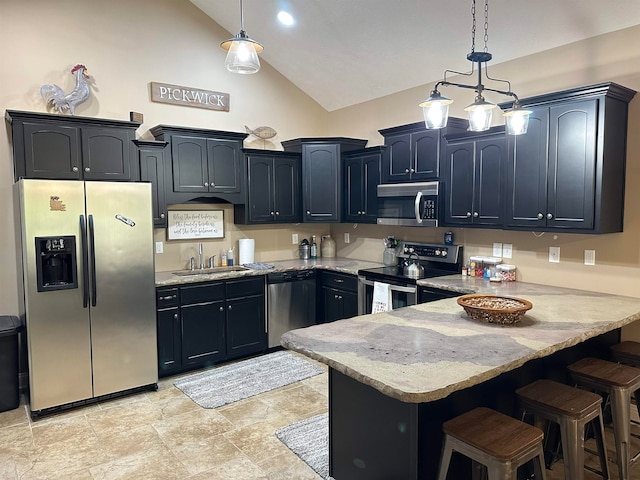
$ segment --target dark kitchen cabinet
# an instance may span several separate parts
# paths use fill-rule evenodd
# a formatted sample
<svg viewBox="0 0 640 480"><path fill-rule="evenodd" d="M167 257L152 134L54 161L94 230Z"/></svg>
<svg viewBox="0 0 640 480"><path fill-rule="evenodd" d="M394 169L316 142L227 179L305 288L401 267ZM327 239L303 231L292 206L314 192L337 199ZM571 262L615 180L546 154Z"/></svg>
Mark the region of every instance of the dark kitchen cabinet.
<svg viewBox="0 0 640 480"><path fill-rule="evenodd" d="M301 219L301 165L300 154L275 151L247 150L245 154L247 164L246 195L246 203L234 205L234 223L245 224L299 223Z"/></svg>
<svg viewBox="0 0 640 480"><path fill-rule="evenodd" d="M263 276L246 279L230 280L226 281L226 323L227 327L226 342L227 358L230 359L262 352L266 349L267 341L267 335L265 311L265 282Z"/></svg>
<svg viewBox="0 0 640 480"><path fill-rule="evenodd" d="M178 288L159 288L156 293L157 303L157 335L159 375L168 374L179 368L182 364L181 355L181 333L179 313L179 307Z"/></svg>
<svg viewBox="0 0 640 480"><path fill-rule="evenodd" d="M16 181L20 178L85 180L134 181L138 179L137 170L135 166L135 147L133 143L135 132L141 123L122 121L6 110L6 117L12 126L15 174Z"/></svg>
<svg viewBox="0 0 640 480"><path fill-rule="evenodd" d="M362 149L368 141L348 138L302 138L283 142L282 144L285 151L302 153L302 218L304 222L317 222L328 223L341 221L343 196L342 179L343 174L341 154L345 152Z"/></svg>
<svg viewBox="0 0 640 480"><path fill-rule="evenodd" d="M139 176L141 181L150 182L152 187L152 201L153 223L156 228L167 228L167 207L164 168L165 170L165 160L167 142L161 141L134 140L134 143L138 146Z"/></svg>
<svg viewBox="0 0 640 480"><path fill-rule="evenodd" d="M506 160L506 141L503 127L494 127L486 132L480 133L447 136L446 156L443 162L443 187L445 193L444 218L444 226L465 226L502 227L504 206L503 184L504 180L504 168Z"/></svg>
<svg viewBox="0 0 640 480"><path fill-rule="evenodd" d="M445 147L444 135L464 132L467 126L464 120L456 118L449 118L448 124L445 128L436 130L426 130L425 123L421 122L385 129L378 131L383 135L386 149L382 157L381 168L381 183L415 182L437 180L440 176L440 159Z"/></svg>
<svg viewBox="0 0 640 480"><path fill-rule="evenodd" d="M180 312L182 343L182 367L209 365L222 361L226 358L225 340L225 315L224 282L214 282L212 283L180 287L180 295L181 301Z"/></svg>
<svg viewBox="0 0 640 480"><path fill-rule="evenodd" d="M243 141L248 134L222 131L195 129L162 125L158 125L150 130L156 139L169 142L170 157L166 162L165 177L167 202L171 204L188 202L198 198L218 198L233 203L242 203L244 199L244 186L245 176L244 157L241 150Z"/></svg>
<svg viewBox="0 0 640 480"><path fill-rule="evenodd" d="M252 276L252 277L232 279L168 287L157 288L157 331L159 376L164 376L211 365L235 358L263 352L266 348L265 295L265 276Z"/></svg>
<svg viewBox="0 0 640 480"><path fill-rule="evenodd" d="M522 104L533 111L527 134L509 138L506 180L505 228L514 229L560 231L580 233L601 233L620 232L623 228L623 215L628 103L636 92L612 83L606 83L522 100Z"/></svg>
<svg viewBox="0 0 640 480"><path fill-rule="evenodd" d="M386 147L371 147L366 149L354 151L343 154L344 172L344 212L343 221L353 223L377 223L377 187L380 182L380 168L381 158Z"/></svg>
<svg viewBox="0 0 640 480"><path fill-rule="evenodd" d="M320 293L322 301L318 319L318 323L327 323L346 318L356 317L358 313L357 276L335 272L321 271Z"/></svg>

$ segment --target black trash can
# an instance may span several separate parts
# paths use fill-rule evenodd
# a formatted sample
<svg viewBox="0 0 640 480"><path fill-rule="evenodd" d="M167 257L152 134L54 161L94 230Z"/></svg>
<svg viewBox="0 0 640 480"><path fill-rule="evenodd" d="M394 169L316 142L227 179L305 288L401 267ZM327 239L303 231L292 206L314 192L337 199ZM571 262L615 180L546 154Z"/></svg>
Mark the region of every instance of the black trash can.
<svg viewBox="0 0 640 480"><path fill-rule="evenodd" d="M22 327L20 320L14 316L0 316L0 412L14 409L19 406L19 384L18 380L19 376L18 363L18 335Z"/></svg>

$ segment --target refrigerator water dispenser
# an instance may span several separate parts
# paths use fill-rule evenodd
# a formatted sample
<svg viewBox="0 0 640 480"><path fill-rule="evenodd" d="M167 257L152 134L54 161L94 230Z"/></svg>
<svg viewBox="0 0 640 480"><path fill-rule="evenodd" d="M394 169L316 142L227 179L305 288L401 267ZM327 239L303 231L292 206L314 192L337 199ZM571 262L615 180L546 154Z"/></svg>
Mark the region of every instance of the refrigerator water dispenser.
<svg viewBox="0 0 640 480"><path fill-rule="evenodd" d="M42 292L56 290L71 289L78 288L77 271L76 246L76 241L75 236L58 236L54 237L35 237L37 276L37 291Z"/></svg>

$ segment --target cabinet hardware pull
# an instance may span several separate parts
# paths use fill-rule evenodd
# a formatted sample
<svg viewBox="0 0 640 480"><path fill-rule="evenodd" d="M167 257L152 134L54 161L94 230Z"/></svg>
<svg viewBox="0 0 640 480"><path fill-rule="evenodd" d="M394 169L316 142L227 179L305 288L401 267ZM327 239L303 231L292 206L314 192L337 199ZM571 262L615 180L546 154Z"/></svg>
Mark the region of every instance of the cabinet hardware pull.
<svg viewBox="0 0 640 480"><path fill-rule="evenodd" d="M409 173L409 169L407 169L409 168L405 169L405 173Z"/></svg>
<svg viewBox="0 0 640 480"><path fill-rule="evenodd" d="M178 320L178 314L177 313L173 315L174 319L177 320Z"/></svg>
<svg viewBox="0 0 640 480"><path fill-rule="evenodd" d="M411 168L410 171L410 173L414 173L415 171L415 169Z"/></svg>
<svg viewBox="0 0 640 480"><path fill-rule="evenodd" d="M362 211L362 215L366 215L366 212L364 211Z"/></svg>
<svg viewBox="0 0 640 480"><path fill-rule="evenodd" d="M342 279L335 279L335 281L334 279L335 283L342 283L345 281Z"/></svg>
<svg viewBox="0 0 640 480"><path fill-rule="evenodd" d="M279 214L279 212L278 211L275 212L276 214L277 217Z"/></svg>
<svg viewBox="0 0 640 480"><path fill-rule="evenodd" d="M173 294L175 295L163 296L162 297L161 295L160 300L169 300L177 298L177 295Z"/></svg>
<svg viewBox="0 0 640 480"><path fill-rule="evenodd" d="M272 215L273 217L274 213L273 210L272 212L271 210L270 215Z"/></svg>
<svg viewBox="0 0 640 480"><path fill-rule="evenodd" d="M542 213L538 213L537 218L539 219L543 219L543 215Z"/></svg>
<svg viewBox="0 0 640 480"><path fill-rule="evenodd" d="M310 215L311 213L308 209L306 213L308 215Z"/></svg>
<svg viewBox="0 0 640 480"><path fill-rule="evenodd" d="M547 219L552 219L553 217L554 216L550 213L547 213Z"/></svg>
<svg viewBox="0 0 640 480"><path fill-rule="evenodd" d="M466 216L467 218L471 217L471 212L467 212Z"/></svg>
<svg viewBox="0 0 640 480"><path fill-rule="evenodd" d="M228 310L232 310L232 306L230 305L228 305Z"/></svg>
<svg viewBox="0 0 640 480"><path fill-rule="evenodd" d="M89 167L85 167L85 172L90 172L90 168Z"/></svg>
<svg viewBox="0 0 640 480"><path fill-rule="evenodd" d="M478 212L474 212L473 216L477 218L479 216Z"/></svg>
<svg viewBox="0 0 640 480"><path fill-rule="evenodd" d="M165 214L163 213L161 213L160 216L160 218L165 218Z"/></svg>
<svg viewBox="0 0 640 480"><path fill-rule="evenodd" d="M73 166L75 167L72 167L72 171L74 172L78 172L78 170L79 170L77 166Z"/></svg>
<svg viewBox="0 0 640 480"><path fill-rule="evenodd" d="M209 185L208 181L207 183L206 181L204 184L205 187L208 187Z"/></svg>
<svg viewBox="0 0 640 480"><path fill-rule="evenodd" d="M219 311L222 312L224 311L224 309L221 305L221 307L219 307Z"/></svg>

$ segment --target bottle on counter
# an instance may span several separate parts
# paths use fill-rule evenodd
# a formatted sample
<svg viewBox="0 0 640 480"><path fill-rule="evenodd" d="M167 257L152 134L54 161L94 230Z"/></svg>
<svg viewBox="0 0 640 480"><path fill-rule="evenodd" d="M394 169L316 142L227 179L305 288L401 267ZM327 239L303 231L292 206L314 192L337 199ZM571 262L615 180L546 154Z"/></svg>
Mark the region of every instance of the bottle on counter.
<svg viewBox="0 0 640 480"><path fill-rule="evenodd" d="M310 246L310 259L317 259L318 255L318 248L315 235L312 235L312 240Z"/></svg>
<svg viewBox="0 0 640 480"><path fill-rule="evenodd" d="M221 255L221 266L228 266L227 261L227 256L226 252L223 252Z"/></svg>
<svg viewBox="0 0 640 480"><path fill-rule="evenodd" d="M228 250L227 257L227 265L229 266L233 266L234 262L233 246Z"/></svg>

